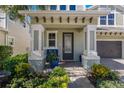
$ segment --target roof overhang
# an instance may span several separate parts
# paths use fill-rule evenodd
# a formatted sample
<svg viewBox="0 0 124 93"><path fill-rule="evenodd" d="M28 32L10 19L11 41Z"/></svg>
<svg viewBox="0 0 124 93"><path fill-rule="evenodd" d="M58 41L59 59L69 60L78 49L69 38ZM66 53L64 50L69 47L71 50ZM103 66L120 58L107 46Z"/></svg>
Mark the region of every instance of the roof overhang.
<svg viewBox="0 0 124 93"><path fill-rule="evenodd" d="M44 16L52 16L50 15L57 16L65 16L63 15L68 16L97 16L95 17L100 16L106 15L110 13L110 11L103 11L95 10L81 11L55 11L43 10L33 11L29 11L25 10L27 11L23 10L20 10L19 13L24 16L39 16L37 17Z"/></svg>

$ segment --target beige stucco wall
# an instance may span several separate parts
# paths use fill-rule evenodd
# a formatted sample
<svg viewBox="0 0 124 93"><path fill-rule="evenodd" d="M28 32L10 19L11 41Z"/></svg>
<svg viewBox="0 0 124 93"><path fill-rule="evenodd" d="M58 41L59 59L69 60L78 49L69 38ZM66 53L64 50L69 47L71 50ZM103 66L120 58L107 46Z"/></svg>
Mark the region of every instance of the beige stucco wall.
<svg viewBox="0 0 124 93"><path fill-rule="evenodd" d="M15 37L15 43L13 49L14 54L24 53L27 52L28 49L30 45L30 40L29 29L28 25L25 29L22 24L23 23L21 23L18 21L15 22L15 21L8 20L8 28L9 32L8 30L8 35L11 36Z"/></svg>
<svg viewBox="0 0 124 93"><path fill-rule="evenodd" d="M58 31L57 34L57 46L59 50L59 54L61 58L62 61L62 54L63 56L62 52L63 40L63 32L73 32L74 34L74 59L75 61L79 61L79 57L81 53L82 55L84 47L83 36L83 31L78 30L74 29L62 29L52 30L48 29L50 30L45 31L44 35L45 33L45 43L44 41L46 47L47 40L47 36L46 38L47 34L47 31Z"/></svg>
<svg viewBox="0 0 124 93"><path fill-rule="evenodd" d="M0 45L5 45L6 43L6 32L4 31L0 31Z"/></svg>
<svg viewBox="0 0 124 93"><path fill-rule="evenodd" d="M116 25L123 25L123 20L124 22L123 18L123 15L121 13L117 13L116 16Z"/></svg>

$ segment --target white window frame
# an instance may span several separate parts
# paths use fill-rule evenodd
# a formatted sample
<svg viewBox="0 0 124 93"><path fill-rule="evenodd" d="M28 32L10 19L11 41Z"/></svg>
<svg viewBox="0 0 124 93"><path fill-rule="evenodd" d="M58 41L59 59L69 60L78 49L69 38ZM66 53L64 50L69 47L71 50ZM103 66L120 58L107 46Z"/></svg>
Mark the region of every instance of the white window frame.
<svg viewBox="0 0 124 93"><path fill-rule="evenodd" d="M75 10L70 10L70 6L72 5L69 5L69 11L77 11L77 5L75 5Z"/></svg>
<svg viewBox="0 0 124 93"><path fill-rule="evenodd" d="M114 24L109 26L115 26L115 13L111 13L111 14L114 14L114 19L111 19L112 20L114 21ZM110 19L108 18L108 20L107 20L107 25L109 25L108 23L109 23L109 21ZM107 16L108 17L108 16Z"/></svg>
<svg viewBox="0 0 124 93"><path fill-rule="evenodd" d="M57 48L57 31L47 31L47 48ZM55 33L55 47L49 47L49 34L51 33Z"/></svg>
<svg viewBox="0 0 124 93"><path fill-rule="evenodd" d="M100 16L98 19L98 26L110 26L111 27L116 26L116 12L114 11L115 12L111 12L111 14L114 14L114 25L109 25L108 22L108 14L106 17L106 25L101 25L100 22Z"/></svg>
<svg viewBox="0 0 124 93"><path fill-rule="evenodd" d="M14 47L15 43L15 37L13 36L7 36L7 45L13 47ZM9 39L13 39L13 45L10 45L9 43Z"/></svg>
<svg viewBox="0 0 124 93"><path fill-rule="evenodd" d="M67 11L68 10L68 6L66 5L65 4L66 8L65 10L61 10L60 7L62 5L57 6L60 8L57 8L61 11Z"/></svg>
<svg viewBox="0 0 124 93"><path fill-rule="evenodd" d="M100 23L101 17L100 19L101 15L99 18L99 20L98 24L101 26L105 26L109 23L107 23L108 17L106 15L106 25L101 25Z"/></svg>

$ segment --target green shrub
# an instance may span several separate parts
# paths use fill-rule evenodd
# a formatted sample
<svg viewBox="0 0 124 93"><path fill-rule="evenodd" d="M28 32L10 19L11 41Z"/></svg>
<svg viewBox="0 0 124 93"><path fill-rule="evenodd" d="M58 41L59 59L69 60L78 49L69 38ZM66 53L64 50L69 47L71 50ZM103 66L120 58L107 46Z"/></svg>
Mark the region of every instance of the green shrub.
<svg viewBox="0 0 124 93"><path fill-rule="evenodd" d="M7 58L11 56L12 54L12 47L10 46L0 46L0 61L2 61Z"/></svg>
<svg viewBox="0 0 124 93"><path fill-rule="evenodd" d="M27 79L29 78L13 78L10 83L11 84L9 84L5 87L12 88L35 88L41 85L43 85L43 83L47 80L42 77L39 77L35 76L35 78Z"/></svg>
<svg viewBox="0 0 124 93"><path fill-rule="evenodd" d="M59 67L55 67L52 72L51 71L50 77L58 76L62 76L67 74L65 70L63 68Z"/></svg>
<svg viewBox="0 0 124 93"><path fill-rule="evenodd" d="M59 67L55 67L51 73L50 74L49 78L47 82L40 86L38 87L49 88L67 88L70 81L70 80L66 72L63 68Z"/></svg>
<svg viewBox="0 0 124 93"><path fill-rule="evenodd" d="M25 78L13 78L10 83L9 85L8 83L6 87L9 88L19 88L23 87L23 82L27 81L26 80Z"/></svg>
<svg viewBox="0 0 124 93"><path fill-rule="evenodd" d="M10 46L0 46L0 69L4 68L3 67L4 60L12 55L12 47Z"/></svg>
<svg viewBox="0 0 124 93"><path fill-rule="evenodd" d="M43 76L32 73L30 73L24 76L26 70L26 68L28 72L28 67L29 65L25 63L21 63L15 66L16 68L15 70L16 74L20 75L16 77L15 77L11 80L10 84L7 85L7 87L14 88L21 88L19 87L24 88L67 88L68 86L68 82L69 84L70 80L67 74L63 68L59 67L54 68L52 72L47 76Z"/></svg>
<svg viewBox="0 0 124 93"><path fill-rule="evenodd" d="M49 88L67 88L70 81L69 77L66 75L62 76L58 76L54 77L56 76L49 78L49 80L41 86L38 87Z"/></svg>
<svg viewBox="0 0 124 93"><path fill-rule="evenodd" d="M11 72L12 75L15 75L15 66L19 64L20 63L28 63L28 55L26 54L21 54L11 57L7 58L3 64L3 69Z"/></svg>
<svg viewBox="0 0 124 93"><path fill-rule="evenodd" d="M115 81L105 80L106 81L102 81L98 83L97 82L97 87L100 88L124 88L124 83L123 83L119 81Z"/></svg>
<svg viewBox="0 0 124 93"><path fill-rule="evenodd" d="M112 71L110 71L107 77L108 77L109 80L119 80L119 76L118 72Z"/></svg>
<svg viewBox="0 0 124 93"><path fill-rule="evenodd" d="M28 73L29 75L29 71L30 65L27 63L20 63L16 65L15 68L16 76L22 77L23 75L23 77L27 76Z"/></svg>
<svg viewBox="0 0 124 93"><path fill-rule="evenodd" d="M100 64L94 64L91 68L91 73L93 77L97 80L98 79L103 79L107 78L109 74L111 71L110 69Z"/></svg>
<svg viewBox="0 0 124 93"><path fill-rule="evenodd" d="M41 77L39 78L40 77L36 77L33 79L28 80L24 82L23 83L23 87L26 88L35 88L41 85L43 85L43 84L45 81L45 79Z"/></svg>

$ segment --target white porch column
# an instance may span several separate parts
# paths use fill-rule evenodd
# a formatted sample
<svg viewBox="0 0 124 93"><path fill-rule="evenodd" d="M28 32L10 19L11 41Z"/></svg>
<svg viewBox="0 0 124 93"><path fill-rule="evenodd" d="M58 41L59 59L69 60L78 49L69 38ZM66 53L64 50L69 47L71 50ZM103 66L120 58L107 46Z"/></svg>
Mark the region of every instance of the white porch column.
<svg viewBox="0 0 124 93"><path fill-rule="evenodd" d="M97 57L96 44L96 25L88 25L84 28L85 32L85 49L83 54L85 55L82 55L82 59L83 63L82 61L84 68L86 68L86 69L91 67L94 63L98 63L99 65L100 61L100 57L98 55Z"/></svg>
<svg viewBox="0 0 124 93"><path fill-rule="evenodd" d="M31 53L29 57L28 56L28 60L33 70L37 73L42 73L44 66L44 56L42 55L43 53L41 52L45 52L41 49L42 45L42 32L44 32L44 27L42 25L38 24L35 24L31 26Z"/></svg>
<svg viewBox="0 0 124 93"><path fill-rule="evenodd" d="M96 48L96 25L88 25L86 26L87 36L87 55L89 55L90 56L93 52L96 56L97 55Z"/></svg>

